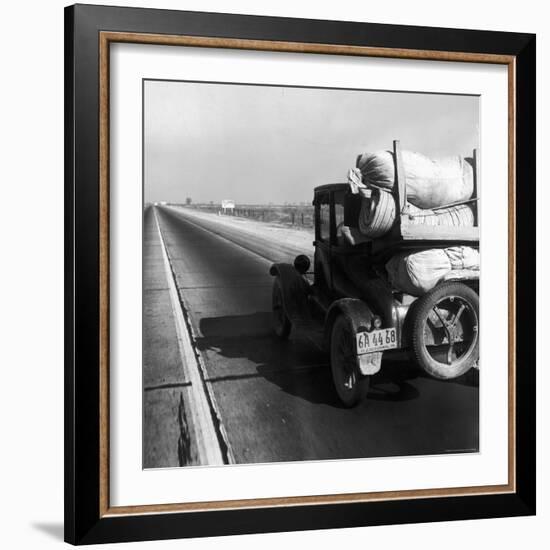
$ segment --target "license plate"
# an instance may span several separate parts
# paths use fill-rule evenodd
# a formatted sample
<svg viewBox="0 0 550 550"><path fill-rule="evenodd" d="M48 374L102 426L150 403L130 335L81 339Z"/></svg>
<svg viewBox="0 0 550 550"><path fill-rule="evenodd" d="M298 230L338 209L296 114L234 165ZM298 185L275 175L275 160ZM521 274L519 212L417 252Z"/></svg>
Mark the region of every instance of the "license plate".
<svg viewBox="0 0 550 550"><path fill-rule="evenodd" d="M385 329L374 330L370 332L361 332L356 334L356 346L358 355L397 348L396 328L389 328Z"/></svg>

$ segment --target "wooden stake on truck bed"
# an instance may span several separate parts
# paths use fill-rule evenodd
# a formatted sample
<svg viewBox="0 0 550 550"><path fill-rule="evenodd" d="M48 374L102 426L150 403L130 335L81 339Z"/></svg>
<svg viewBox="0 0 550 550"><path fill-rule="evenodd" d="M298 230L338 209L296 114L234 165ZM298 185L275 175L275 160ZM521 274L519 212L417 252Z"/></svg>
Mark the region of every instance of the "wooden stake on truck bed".
<svg viewBox="0 0 550 550"><path fill-rule="evenodd" d="M402 213L405 211L407 198L406 185L406 178L402 160L401 149L399 140L393 140L393 146L395 169L395 177L394 190L397 194L397 201L396 201L398 208L396 214L396 225L400 226L403 221L401 218Z"/></svg>

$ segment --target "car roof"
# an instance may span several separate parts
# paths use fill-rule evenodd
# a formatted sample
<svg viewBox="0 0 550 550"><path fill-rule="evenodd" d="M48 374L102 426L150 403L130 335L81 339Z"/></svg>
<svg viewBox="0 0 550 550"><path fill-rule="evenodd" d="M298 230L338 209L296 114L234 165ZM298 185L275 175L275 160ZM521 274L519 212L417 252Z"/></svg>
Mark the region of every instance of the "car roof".
<svg viewBox="0 0 550 550"><path fill-rule="evenodd" d="M319 186L314 188L314 193L316 194L320 192L324 192L337 191L345 190L349 185L348 183L330 183L332 184L327 184Z"/></svg>

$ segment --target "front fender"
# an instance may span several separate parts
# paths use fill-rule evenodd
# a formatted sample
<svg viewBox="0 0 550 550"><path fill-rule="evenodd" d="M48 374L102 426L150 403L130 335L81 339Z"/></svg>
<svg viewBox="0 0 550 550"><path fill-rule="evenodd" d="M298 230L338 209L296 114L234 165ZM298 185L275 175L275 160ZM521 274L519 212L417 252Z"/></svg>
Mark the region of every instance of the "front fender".
<svg viewBox="0 0 550 550"><path fill-rule="evenodd" d="M311 291L310 285L306 278L296 271L293 265L285 263L275 263L270 268L269 273L273 276L277 277L281 283L283 296L283 305L286 315L291 322L302 321L309 321L311 317L308 300L308 297Z"/></svg>
<svg viewBox="0 0 550 550"><path fill-rule="evenodd" d="M325 317L324 336L323 340L327 348L330 348L331 333L333 324L336 319L339 315L345 315L351 325L354 335L362 331L369 330L372 325L374 314L367 304L361 300L353 298L343 298L332 303L327 312ZM382 352L372 353L356 356L358 368L363 375L372 375L379 371L381 366Z"/></svg>
<svg viewBox="0 0 550 550"><path fill-rule="evenodd" d="M370 329L374 314L367 304L361 300L354 298L342 298L332 303L326 313L324 331L324 338L325 342L329 342L333 323L339 314L345 314L351 323L355 333Z"/></svg>

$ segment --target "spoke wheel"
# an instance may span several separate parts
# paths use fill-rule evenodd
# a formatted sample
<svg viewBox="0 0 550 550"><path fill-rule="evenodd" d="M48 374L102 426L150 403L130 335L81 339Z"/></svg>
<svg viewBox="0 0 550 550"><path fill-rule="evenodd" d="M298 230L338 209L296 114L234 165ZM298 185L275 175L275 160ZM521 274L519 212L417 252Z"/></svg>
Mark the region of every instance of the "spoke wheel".
<svg viewBox="0 0 550 550"><path fill-rule="evenodd" d="M272 293L272 310L274 331L278 337L285 340L289 337L292 325L286 314L284 307L282 285L279 277L276 277L274 283Z"/></svg>
<svg viewBox="0 0 550 550"><path fill-rule="evenodd" d="M330 359L333 382L339 398L346 407L353 407L365 397L368 391L369 383L369 377L361 375L358 367L355 349L355 338L353 330L349 321L344 315L340 315L336 320L333 325L331 333L330 352Z"/></svg>
<svg viewBox="0 0 550 550"><path fill-rule="evenodd" d="M439 379L451 379L465 374L479 359L479 297L472 289L462 283L448 282L440 285L419 298L415 313L412 340L414 356L418 364L429 374Z"/></svg>

